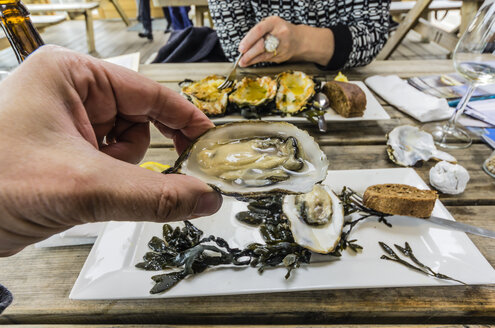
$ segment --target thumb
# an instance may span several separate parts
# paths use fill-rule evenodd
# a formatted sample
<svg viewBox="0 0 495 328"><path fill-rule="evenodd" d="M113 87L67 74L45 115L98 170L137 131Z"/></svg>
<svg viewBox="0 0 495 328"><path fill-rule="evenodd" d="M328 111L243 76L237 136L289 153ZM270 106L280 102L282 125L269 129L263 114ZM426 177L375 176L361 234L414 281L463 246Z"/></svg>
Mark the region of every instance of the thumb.
<svg viewBox="0 0 495 328"><path fill-rule="evenodd" d="M82 207L84 213L84 208L93 210L84 214L86 221L104 221L108 220L127 221L146 221L163 222L190 219L215 213L220 207L222 203L221 195L201 181L193 177L174 174L166 175L148 170L128 163L116 160L102 154L105 158L94 172L89 179L86 190L80 199L86 200Z"/></svg>

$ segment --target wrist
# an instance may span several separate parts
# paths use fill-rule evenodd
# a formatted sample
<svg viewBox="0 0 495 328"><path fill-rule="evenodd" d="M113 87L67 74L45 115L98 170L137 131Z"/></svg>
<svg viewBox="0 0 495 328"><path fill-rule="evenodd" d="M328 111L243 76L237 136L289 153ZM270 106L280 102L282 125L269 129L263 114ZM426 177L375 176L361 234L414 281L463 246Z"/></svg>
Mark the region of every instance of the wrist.
<svg viewBox="0 0 495 328"><path fill-rule="evenodd" d="M334 35L331 29L313 27L301 24L302 25L295 25L295 31L294 36L297 44L294 56L292 58L293 61L300 61L313 62L320 65L325 66L327 65L333 56L335 47Z"/></svg>

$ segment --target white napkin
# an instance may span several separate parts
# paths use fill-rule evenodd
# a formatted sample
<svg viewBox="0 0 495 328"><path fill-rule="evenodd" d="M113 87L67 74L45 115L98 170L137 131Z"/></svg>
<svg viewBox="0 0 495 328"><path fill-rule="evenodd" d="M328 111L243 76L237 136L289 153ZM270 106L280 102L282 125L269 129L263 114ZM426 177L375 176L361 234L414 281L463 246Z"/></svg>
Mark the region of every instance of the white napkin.
<svg viewBox="0 0 495 328"><path fill-rule="evenodd" d="M453 109L449 107L445 99L439 98L423 93L407 83L396 75L382 76L377 76L368 77L365 82L370 88L384 99L390 104L421 122L426 122L447 119L452 115Z"/></svg>
<svg viewBox="0 0 495 328"><path fill-rule="evenodd" d="M95 241L98 235L103 229L106 222L101 222L99 223L89 223L81 225L76 226L42 241L35 244L35 248L56 247L63 246L76 245L93 244Z"/></svg>

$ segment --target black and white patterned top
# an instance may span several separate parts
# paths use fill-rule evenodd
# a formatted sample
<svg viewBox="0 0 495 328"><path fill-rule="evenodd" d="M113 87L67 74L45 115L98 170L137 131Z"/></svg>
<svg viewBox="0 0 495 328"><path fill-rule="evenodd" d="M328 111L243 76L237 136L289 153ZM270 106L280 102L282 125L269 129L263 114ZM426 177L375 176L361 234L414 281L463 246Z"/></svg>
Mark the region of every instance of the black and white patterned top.
<svg viewBox="0 0 495 328"><path fill-rule="evenodd" d="M335 38L335 54L326 68L333 69L366 65L376 56L385 43L388 35L390 0L246 0L208 0L209 8L217 33L226 56L232 62L238 54L238 47L241 40L251 28L263 19L270 16L278 16L294 24L303 24L315 27L331 28Z"/></svg>

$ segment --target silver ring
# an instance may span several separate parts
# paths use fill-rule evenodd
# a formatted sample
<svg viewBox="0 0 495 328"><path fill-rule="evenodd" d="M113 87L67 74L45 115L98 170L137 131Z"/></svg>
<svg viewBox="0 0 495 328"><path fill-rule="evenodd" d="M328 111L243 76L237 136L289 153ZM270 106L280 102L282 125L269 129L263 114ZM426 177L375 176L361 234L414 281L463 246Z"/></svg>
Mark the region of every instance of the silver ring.
<svg viewBox="0 0 495 328"><path fill-rule="evenodd" d="M265 38L264 43L264 47L266 52L275 53L279 45L280 42L278 38L270 34L268 34Z"/></svg>

